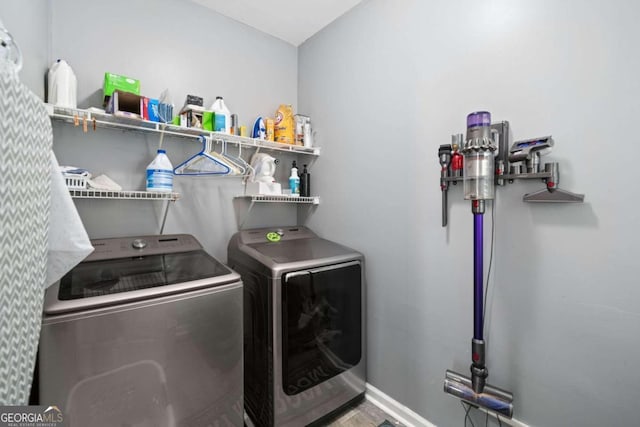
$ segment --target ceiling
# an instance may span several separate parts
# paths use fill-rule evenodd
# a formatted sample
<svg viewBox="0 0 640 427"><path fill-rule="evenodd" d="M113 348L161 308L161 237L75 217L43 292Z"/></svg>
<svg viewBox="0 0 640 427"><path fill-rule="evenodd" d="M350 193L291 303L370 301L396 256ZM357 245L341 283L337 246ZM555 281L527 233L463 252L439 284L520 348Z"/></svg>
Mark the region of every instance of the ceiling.
<svg viewBox="0 0 640 427"><path fill-rule="evenodd" d="M363 0L232 0L192 0L195 2L211 9L219 13L288 42L295 46L299 45Z"/></svg>

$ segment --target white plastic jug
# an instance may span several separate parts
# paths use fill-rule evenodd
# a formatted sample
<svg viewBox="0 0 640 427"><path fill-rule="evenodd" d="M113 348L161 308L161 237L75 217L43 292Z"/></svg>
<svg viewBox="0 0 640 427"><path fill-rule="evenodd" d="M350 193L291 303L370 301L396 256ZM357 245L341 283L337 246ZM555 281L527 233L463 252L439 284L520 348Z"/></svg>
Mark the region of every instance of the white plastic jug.
<svg viewBox="0 0 640 427"><path fill-rule="evenodd" d="M148 166L146 170L147 180L146 190L149 192L157 192L170 193L173 189L173 167L164 149L157 149L157 155L154 159Z"/></svg>
<svg viewBox="0 0 640 427"><path fill-rule="evenodd" d="M50 68L48 72L48 102L56 106L68 108L77 108L77 80L75 74L72 69L66 61L58 59Z"/></svg>
<svg viewBox="0 0 640 427"><path fill-rule="evenodd" d="M214 122L214 131L219 132L230 134L230 110L226 106L222 97L217 95L216 100L212 105L210 110L215 113Z"/></svg>

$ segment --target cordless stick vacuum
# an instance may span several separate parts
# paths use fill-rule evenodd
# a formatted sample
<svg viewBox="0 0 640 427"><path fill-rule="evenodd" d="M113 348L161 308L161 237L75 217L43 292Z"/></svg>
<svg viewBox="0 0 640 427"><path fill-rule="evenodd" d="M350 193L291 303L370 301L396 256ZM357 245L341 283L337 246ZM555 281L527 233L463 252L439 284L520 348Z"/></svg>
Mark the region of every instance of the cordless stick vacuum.
<svg viewBox="0 0 640 427"><path fill-rule="evenodd" d="M496 148L491 132L491 114L485 111L468 114L467 119L467 130L466 141L463 145L462 152L464 156L464 187L465 199L471 200L474 223L474 334L472 342L472 355L471 378L447 369L444 384L444 391L477 407L511 418L513 411L513 397L511 393L485 383L488 373L485 363L485 344L483 335L483 217L485 210L485 200L494 199L494 152Z"/></svg>

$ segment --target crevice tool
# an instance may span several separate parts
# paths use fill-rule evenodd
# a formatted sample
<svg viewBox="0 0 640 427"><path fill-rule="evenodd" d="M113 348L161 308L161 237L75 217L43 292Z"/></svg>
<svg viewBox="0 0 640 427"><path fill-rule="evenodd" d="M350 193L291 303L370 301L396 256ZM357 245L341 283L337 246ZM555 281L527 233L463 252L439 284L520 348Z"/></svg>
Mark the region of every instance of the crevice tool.
<svg viewBox="0 0 640 427"><path fill-rule="evenodd" d="M449 170L449 166L451 161L452 149L452 144L444 144L440 146L438 152L439 160L441 167L441 174L440 185L442 193L442 226L445 227L447 226L447 218L448 206L447 201L448 187L449 183L445 180L450 176Z"/></svg>

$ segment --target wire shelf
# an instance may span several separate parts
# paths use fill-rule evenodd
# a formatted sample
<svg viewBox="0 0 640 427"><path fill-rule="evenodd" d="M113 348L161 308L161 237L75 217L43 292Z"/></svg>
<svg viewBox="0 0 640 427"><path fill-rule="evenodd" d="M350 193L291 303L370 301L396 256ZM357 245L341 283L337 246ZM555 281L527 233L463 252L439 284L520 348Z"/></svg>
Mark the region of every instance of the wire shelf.
<svg viewBox="0 0 640 427"><path fill-rule="evenodd" d="M62 108L47 104L47 109L52 120L70 123L83 127L85 132L96 127L135 131L147 133L158 133L163 132L167 135L185 138L198 138L201 134L214 140L221 140L244 147L258 148L317 156L320 156L320 147L306 147L279 143L217 132L213 132L201 129L184 127L168 124L117 116L105 113L82 109Z"/></svg>
<svg viewBox="0 0 640 427"><path fill-rule="evenodd" d="M141 191L120 191L98 190L85 189L81 190L75 189L69 189L72 198L85 199L106 199L129 200L162 200L175 201L179 199L180 197L179 193L161 193Z"/></svg>
<svg viewBox="0 0 640 427"><path fill-rule="evenodd" d="M318 205L320 202L320 197L316 196L308 197L295 196L287 195L245 195L243 196L237 196L237 198L243 198L250 199L251 202L266 203L286 203L303 204L307 204Z"/></svg>

